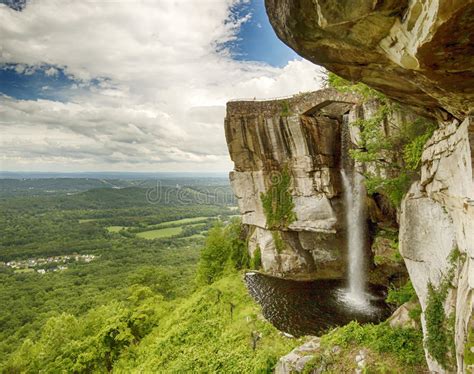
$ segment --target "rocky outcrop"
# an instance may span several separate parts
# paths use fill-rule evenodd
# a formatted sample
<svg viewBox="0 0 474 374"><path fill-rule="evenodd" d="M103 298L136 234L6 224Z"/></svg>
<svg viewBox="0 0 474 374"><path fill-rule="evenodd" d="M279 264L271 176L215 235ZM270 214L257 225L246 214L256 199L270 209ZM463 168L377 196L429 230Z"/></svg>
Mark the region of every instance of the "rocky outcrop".
<svg viewBox="0 0 474 374"><path fill-rule="evenodd" d="M341 198L341 183L339 170L340 158L342 116L357 101L356 97L329 89L302 94L286 99L263 101L237 101L228 103L225 124L226 136L230 154L236 168L230 175L232 187L237 197L243 223L250 226L249 248L252 254L258 248L261 252L263 269L274 275L301 278L341 277L345 271L345 257ZM280 199L282 194L291 194L293 220L285 224L270 222L262 204L262 196L274 192L274 199ZM279 186L283 178L289 178L289 185L280 191Z"/></svg>
<svg viewBox="0 0 474 374"><path fill-rule="evenodd" d="M294 349L288 354L280 358L275 368L275 374L282 374L301 373L307 366L310 361L314 359L314 353L320 349L320 339L317 337L313 337L303 344L299 346Z"/></svg>
<svg viewBox="0 0 474 374"><path fill-rule="evenodd" d="M351 81L361 81L383 92L393 99L445 120L452 115L462 120L474 107L474 68L474 36L474 0L439 1L435 0L393 0L383 1L365 0L343 1L303 0L265 0L270 21L280 39L305 58Z"/></svg>
<svg viewBox="0 0 474 374"><path fill-rule="evenodd" d="M409 315L417 308L419 308L419 303L416 301L410 301L405 303L398 307L392 315L388 320L390 326L395 328L399 327L406 328L406 327L417 328L417 322Z"/></svg>
<svg viewBox="0 0 474 374"><path fill-rule="evenodd" d="M401 216L400 250L404 258L411 278L424 312L426 312L428 300L428 286L432 285L436 290L448 275L451 268L455 272L444 306L446 316L455 314L455 335L457 367L459 372L465 371L464 360L464 344L467 339L469 324L473 309L474 267L474 186L473 182L474 122L472 117L467 117L461 125L455 121L444 126L436 132L425 147L422 159L422 172L421 181L413 185L402 205ZM430 369L437 372L445 371L427 351L427 357ZM449 260L454 251L459 252L459 260ZM422 319L424 330L426 334L426 313Z"/></svg>

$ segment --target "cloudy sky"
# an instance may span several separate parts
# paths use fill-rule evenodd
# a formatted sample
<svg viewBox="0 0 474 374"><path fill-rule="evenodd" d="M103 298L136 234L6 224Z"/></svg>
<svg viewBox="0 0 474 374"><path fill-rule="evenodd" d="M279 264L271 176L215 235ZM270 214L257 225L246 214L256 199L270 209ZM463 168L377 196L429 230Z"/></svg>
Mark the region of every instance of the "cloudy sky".
<svg viewBox="0 0 474 374"><path fill-rule="evenodd" d="M0 0L0 170L8 171L226 171L232 168L225 142L223 124L226 102L232 98L276 97L320 88L322 73L320 68L300 58L277 39L267 20L262 0L26 0Z"/></svg>

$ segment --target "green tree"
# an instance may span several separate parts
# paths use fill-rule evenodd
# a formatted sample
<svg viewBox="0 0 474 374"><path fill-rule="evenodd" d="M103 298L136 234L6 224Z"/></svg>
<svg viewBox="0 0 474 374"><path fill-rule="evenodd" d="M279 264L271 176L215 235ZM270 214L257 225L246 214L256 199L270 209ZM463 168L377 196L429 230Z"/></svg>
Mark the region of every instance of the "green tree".
<svg viewBox="0 0 474 374"><path fill-rule="evenodd" d="M201 250L197 273L197 279L199 284L211 284L222 275L227 261L229 257L231 248L227 239L223 224L219 220L209 232L207 237L205 246Z"/></svg>
<svg viewBox="0 0 474 374"><path fill-rule="evenodd" d="M246 242L243 237L242 229L240 219L235 218L226 226L226 233L229 241L230 249L230 260L233 268L238 269L244 269L249 267L250 261L250 257L247 248Z"/></svg>
<svg viewBox="0 0 474 374"><path fill-rule="evenodd" d="M205 246L201 250L197 273L197 281L200 285L213 283L217 279L222 276L226 268L235 269L249 268L250 260L247 250L246 242L242 239L240 220L234 219L226 226L220 221L215 224L213 228L209 231Z"/></svg>

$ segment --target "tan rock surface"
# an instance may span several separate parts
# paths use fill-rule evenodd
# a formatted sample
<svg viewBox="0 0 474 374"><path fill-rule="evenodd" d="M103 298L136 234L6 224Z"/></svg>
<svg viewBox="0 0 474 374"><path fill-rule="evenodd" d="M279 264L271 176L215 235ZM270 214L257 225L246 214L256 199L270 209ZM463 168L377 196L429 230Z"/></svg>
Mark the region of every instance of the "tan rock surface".
<svg viewBox="0 0 474 374"><path fill-rule="evenodd" d="M381 1L365 0L343 1L303 0L265 0L270 21L280 39L305 58L332 71L345 78L354 81L361 81L386 94L393 99L414 107L430 115L434 114L439 118L447 119L446 112L462 120L474 107L474 42L474 0L439 1L435 0L397 0Z"/></svg>

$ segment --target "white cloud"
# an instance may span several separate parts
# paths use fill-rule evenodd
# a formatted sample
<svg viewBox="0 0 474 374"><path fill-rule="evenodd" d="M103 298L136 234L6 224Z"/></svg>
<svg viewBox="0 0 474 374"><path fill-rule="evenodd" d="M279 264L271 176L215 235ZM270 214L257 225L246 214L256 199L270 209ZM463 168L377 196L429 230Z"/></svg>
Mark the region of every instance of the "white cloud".
<svg viewBox="0 0 474 374"><path fill-rule="evenodd" d="M45 70L45 74L50 77L57 76L58 74L58 70L53 67L51 67Z"/></svg>
<svg viewBox="0 0 474 374"><path fill-rule="evenodd" d="M15 63L17 72L30 74L44 65L58 66L77 81L71 85L69 103L62 103L44 100L22 101L6 97L0 97L1 165L3 169L38 170L45 167L66 170L227 170L231 168L224 137L223 121L226 101L236 97L275 97L319 88L321 69L304 60L291 61L282 69L261 64L234 61L222 46L227 41L234 39L239 26L249 18L231 20L229 8L236 2L231 0L199 1L115 1L31 0L22 13L0 5L0 63ZM58 74L57 68L51 67L44 72L50 77ZM90 85L90 79L99 79L99 84ZM90 87L88 91L79 88Z"/></svg>

